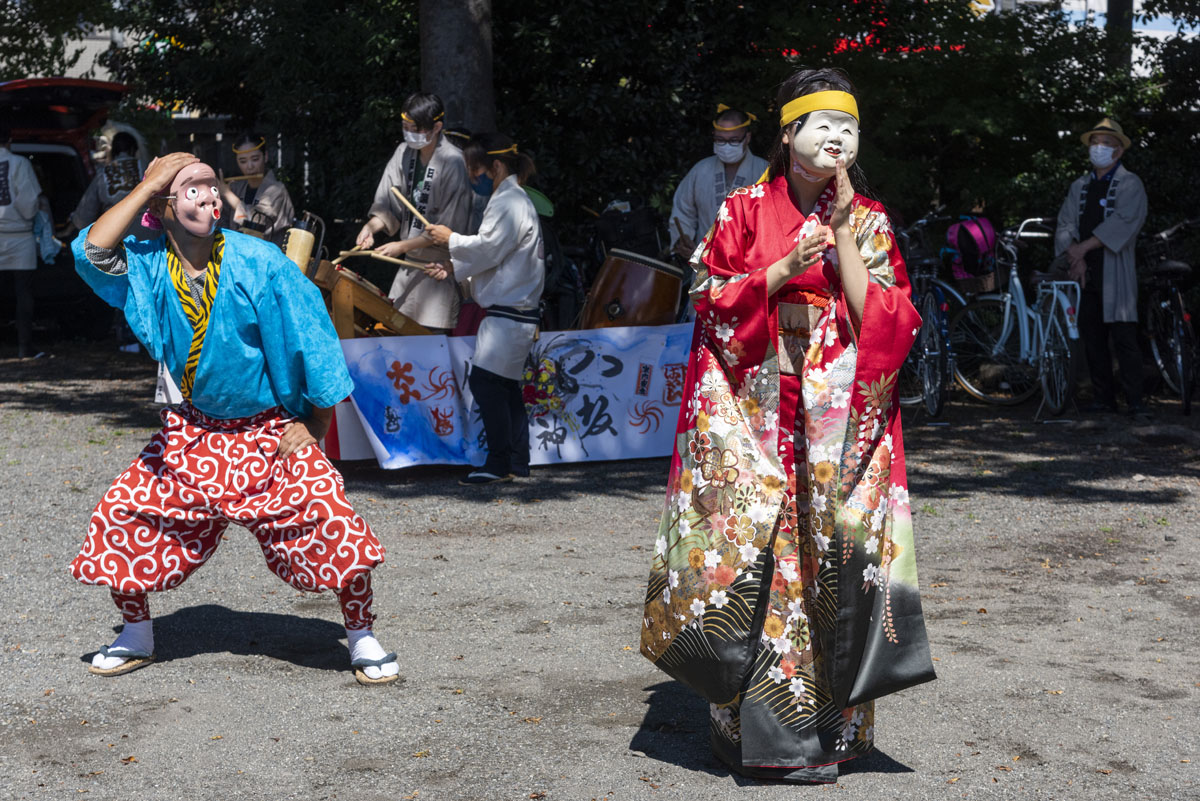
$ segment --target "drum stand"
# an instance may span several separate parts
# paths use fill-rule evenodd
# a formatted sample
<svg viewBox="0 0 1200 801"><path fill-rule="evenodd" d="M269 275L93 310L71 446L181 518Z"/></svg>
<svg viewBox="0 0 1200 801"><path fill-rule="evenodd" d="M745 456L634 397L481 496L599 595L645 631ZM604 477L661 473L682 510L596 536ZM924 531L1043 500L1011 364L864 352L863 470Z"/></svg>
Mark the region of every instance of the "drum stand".
<svg viewBox="0 0 1200 801"><path fill-rule="evenodd" d="M432 333L420 324L396 310L386 296L375 286L354 272L335 266L327 260L321 260L313 282L327 294L327 303L335 330L340 339L377 335L376 326L382 327L388 333L394 335L424 335Z"/></svg>

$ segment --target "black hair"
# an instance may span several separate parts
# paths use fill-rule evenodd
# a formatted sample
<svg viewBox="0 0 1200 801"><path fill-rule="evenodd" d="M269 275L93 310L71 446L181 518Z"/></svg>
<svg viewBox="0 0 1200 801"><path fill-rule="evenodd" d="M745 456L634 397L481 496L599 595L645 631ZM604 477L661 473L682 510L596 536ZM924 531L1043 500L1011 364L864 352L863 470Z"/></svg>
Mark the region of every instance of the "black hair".
<svg viewBox="0 0 1200 801"><path fill-rule="evenodd" d="M119 131L113 136L110 149L111 157L115 157L123 154L136 155L138 151L138 143L135 137L131 134L125 131Z"/></svg>
<svg viewBox="0 0 1200 801"><path fill-rule="evenodd" d="M849 78L842 70L834 68L799 69L781 83L776 98L776 110L780 112L788 102L800 97L822 91L843 91L857 98L857 91ZM781 127L768 154L769 169L772 177L786 174L790 166L790 148L782 142L784 134L790 130L794 132L802 128L809 115L805 114L786 126ZM856 191L872 199L878 199L866 180L865 175L857 162L847 172Z"/></svg>
<svg viewBox="0 0 1200 801"><path fill-rule="evenodd" d="M471 131L464 127L458 127L454 128L444 128L443 133L450 143L454 145L460 150L464 148L471 138Z"/></svg>
<svg viewBox="0 0 1200 801"><path fill-rule="evenodd" d="M728 108L718 113L714 120L714 124L722 125L727 128L733 128L737 126L741 126L750 121L749 115L745 112L737 109ZM744 132L748 132L738 127L737 130ZM723 131L726 133L732 133L732 131ZM750 126L746 126L747 131Z"/></svg>
<svg viewBox="0 0 1200 801"><path fill-rule="evenodd" d="M266 138L257 132L249 131L245 131L238 135L233 141L233 150L244 150L248 148L255 148L261 145L262 149L265 155L267 149Z"/></svg>
<svg viewBox="0 0 1200 801"><path fill-rule="evenodd" d="M409 96L405 101L402 107L402 111L417 128L424 131L431 129L436 122L444 122L445 113L442 101L437 95L431 93L417 92Z"/></svg>
<svg viewBox="0 0 1200 801"><path fill-rule="evenodd" d="M493 132L473 135L462 151L469 169L489 168L494 161L499 161L504 164L510 173L517 176L519 183L523 184L537 172L534 161L527 153L510 151L516 145L511 138L503 134Z"/></svg>

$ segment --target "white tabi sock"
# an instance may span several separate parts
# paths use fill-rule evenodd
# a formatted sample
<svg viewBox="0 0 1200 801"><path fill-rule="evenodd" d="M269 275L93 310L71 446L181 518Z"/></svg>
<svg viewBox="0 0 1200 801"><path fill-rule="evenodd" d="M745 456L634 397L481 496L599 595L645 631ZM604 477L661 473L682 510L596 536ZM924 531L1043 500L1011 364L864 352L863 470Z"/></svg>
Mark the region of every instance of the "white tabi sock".
<svg viewBox="0 0 1200 801"><path fill-rule="evenodd" d="M152 619L135 623L125 623L123 629L114 642L109 647L110 652L124 650L154 654L154 640L152 624ZM129 660L116 655L106 656L97 652L92 661L92 665L103 670L111 670Z"/></svg>
<svg viewBox="0 0 1200 801"><path fill-rule="evenodd" d="M346 630L351 661L359 659L376 660L384 658L388 654L379 643L370 629ZM370 679L377 679L398 674L399 670L397 662L393 661L387 663L380 667L369 666L360 668Z"/></svg>

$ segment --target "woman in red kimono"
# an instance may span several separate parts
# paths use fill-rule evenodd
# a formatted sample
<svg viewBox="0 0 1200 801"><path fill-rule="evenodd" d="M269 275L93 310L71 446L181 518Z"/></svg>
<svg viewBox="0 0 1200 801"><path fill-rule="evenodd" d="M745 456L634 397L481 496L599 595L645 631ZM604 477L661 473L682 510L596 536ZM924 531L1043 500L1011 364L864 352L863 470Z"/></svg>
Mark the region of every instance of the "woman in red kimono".
<svg viewBox="0 0 1200 801"><path fill-rule="evenodd" d="M881 203L855 192L859 113L853 87L837 70L805 70L793 74L779 90L780 132L763 182L731 192L699 251L692 294L697 319L668 488L649 584L641 637L642 654L710 701L712 746L717 756L742 775L802 782L836 782L839 763L870 751L873 741L873 698L934 678L921 611L895 381L920 323L888 218Z"/></svg>

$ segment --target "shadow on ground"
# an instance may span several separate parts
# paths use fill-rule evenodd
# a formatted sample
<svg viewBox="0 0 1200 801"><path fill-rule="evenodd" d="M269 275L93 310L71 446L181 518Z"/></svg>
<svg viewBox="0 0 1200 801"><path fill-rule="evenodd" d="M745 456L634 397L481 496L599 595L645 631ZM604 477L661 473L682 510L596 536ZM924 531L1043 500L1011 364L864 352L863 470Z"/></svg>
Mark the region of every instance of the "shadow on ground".
<svg viewBox="0 0 1200 801"><path fill-rule="evenodd" d="M85 414L103 416L107 425L125 428L155 427L159 425L158 406L153 400L158 365L143 352L132 354L120 352L113 340L97 342L59 342L45 358L20 360L10 348L0 353L0 406L8 411L19 410L50 411L62 415Z"/></svg>
<svg viewBox="0 0 1200 801"><path fill-rule="evenodd" d="M951 404L938 422L904 410L905 440L910 493L923 501L961 497L977 491L1027 499L1048 498L1070 503L1111 502L1168 505L1180 502L1185 496L1181 488L1163 485L1180 478L1200 479L1200 420L1180 414L1177 400L1154 399L1154 421L1136 424L1124 415L1071 413L1044 423L1035 419L1037 404L1032 401L1017 407L994 407L964 402Z"/></svg>
<svg viewBox="0 0 1200 801"><path fill-rule="evenodd" d="M679 682L667 681L644 689L651 694L646 702L648 707L641 725L630 743L630 749L651 759L714 775L729 776L742 786L783 783L748 778L732 772L712 755L709 745L709 714L707 702ZM869 754L840 764L838 774L867 773L897 774L914 772L912 768L897 761L878 749Z"/></svg>
<svg viewBox="0 0 1200 801"><path fill-rule="evenodd" d="M260 655L306 668L339 671L348 670L349 653L344 643L345 631L341 625L322 619L285 614L235 611L220 605L206 604L182 609L154 619L156 661L169 662L207 654L227 653L241 656ZM80 658L88 663L96 652L92 651Z"/></svg>
<svg viewBox="0 0 1200 801"><path fill-rule="evenodd" d="M338 462L337 466L345 478L348 488L394 499L426 498L435 497L482 504L494 502L498 498L518 503L570 498L584 494L641 500L648 494L658 495L665 492L669 458L576 463L533 468L529 477L482 487L461 486L458 482L471 468L464 466L415 467L392 471L383 470L373 461Z"/></svg>
<svg viewBox="0 0 1200 801"><path fill-rule="evenodd" d="M906 409L904 415L910 492L925 502L983 492L1026 499L1049 498L1071 503L1120 502L1168 506L1182 499L1180 488L1165 485L1178 478L1200 479L1200 415L1182 416L1176 398L1152 397L1153 422L1137 424L1118 414L1085 415L1072 408L1063 417L1039 421L1036 399L1015 407L996 407L965 399L958 392L940 419L932 422L919 411ZM115 341L60 343L54 358L33 360L0 359L0 407L6 410L50 410L60 415L99 414L113 427L158 427L157 405L152 402L156 366L144 353L128 354L117 351ZM665 490L667 458L629 461L581 463L534 469L532 477L481 489L458 486L466 467L422 467L387 472L371 461L338 463L351 488L397 499L437 497L483 503L504 498L519 502L570 498L580 493L638 500Z"/></svg>

